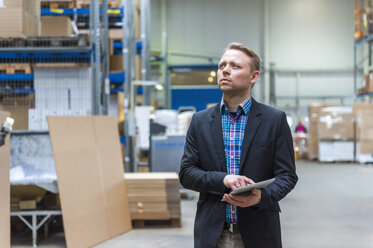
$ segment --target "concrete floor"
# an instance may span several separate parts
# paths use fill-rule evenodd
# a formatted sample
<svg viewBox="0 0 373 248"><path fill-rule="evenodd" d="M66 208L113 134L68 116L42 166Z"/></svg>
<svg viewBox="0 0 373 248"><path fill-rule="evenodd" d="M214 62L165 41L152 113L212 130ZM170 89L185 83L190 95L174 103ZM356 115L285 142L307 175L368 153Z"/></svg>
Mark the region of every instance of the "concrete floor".
<svg viewBox="0 0 373 248"><path fill-rule="evenodd" d="M283 244L283 248L349 248L353 247L366 248L373 248L373 166L350 164L320 164L316 162L297 161L297 170L299 180L297 186L285 199L280 202L282 210L281 216ZM151 228L137 229L97 245L95 248L106 248L127 247L136 248L149 247L156 248L169 247L188 248L193 247L193 224L197 198L190 200L182 200L182 228ZM59 248L65 246L63 234L58 233L45 240L40 239L39 247L52 247ZM26 242L24 238L12 239L12 247L31 247L31 236Z"/></svg>

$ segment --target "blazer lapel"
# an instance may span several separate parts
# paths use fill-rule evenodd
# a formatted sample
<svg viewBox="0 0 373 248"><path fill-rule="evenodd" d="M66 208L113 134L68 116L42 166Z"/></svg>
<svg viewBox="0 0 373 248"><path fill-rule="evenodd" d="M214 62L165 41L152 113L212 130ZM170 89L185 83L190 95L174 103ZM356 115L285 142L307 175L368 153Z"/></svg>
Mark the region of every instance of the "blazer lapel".
<svg viewBox="0 0 373 248"><path fill-rule="evenodd" d="M258 128L259 128L261 121L261 113L260 108L257 102L253 99L252 100L252 104L247 120L241 151L240 162L240 174L246 161L247 155L254 137L255 137Z"/></svg>
<svg viewBox="0 0 373 248"><path fill-rule="evenodd" d="M218 158L219 168L223 171L227 171L225 159L224 140L223 141L222 127L220 109L220 104L218 104L213 108L215 108L211 115L209 119L209 123L211 134L212 139L215 147Z"/></svg>

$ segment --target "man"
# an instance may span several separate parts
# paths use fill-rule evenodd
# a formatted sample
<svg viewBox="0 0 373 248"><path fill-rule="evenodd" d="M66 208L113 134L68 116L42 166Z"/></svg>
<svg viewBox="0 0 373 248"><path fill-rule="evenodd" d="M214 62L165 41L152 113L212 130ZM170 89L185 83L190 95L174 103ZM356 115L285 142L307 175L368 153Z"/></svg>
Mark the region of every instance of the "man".
<svg viewBox="0 0 373 248"><path fill-rule="evenodd" d="M180 174L180 181L184 187L200 192L197 208L194 230L194 242L196 248L227 247L278 248L282 247L279 215L280 209L278 202L292 190L298 180L295 170L293 143L290 130L284 112L256 102L250 95L251 89L259 78L260 72L260 60L257 54L240 43L233 43L228 46L219 63L218 74L218 85L223 94L222 103L197 113L193 117L187 134L184 154L181 161ZM263 189L252 189L250 196L239 196L229 195L230 191L239 187L275 177L275 181Z"/></svg>

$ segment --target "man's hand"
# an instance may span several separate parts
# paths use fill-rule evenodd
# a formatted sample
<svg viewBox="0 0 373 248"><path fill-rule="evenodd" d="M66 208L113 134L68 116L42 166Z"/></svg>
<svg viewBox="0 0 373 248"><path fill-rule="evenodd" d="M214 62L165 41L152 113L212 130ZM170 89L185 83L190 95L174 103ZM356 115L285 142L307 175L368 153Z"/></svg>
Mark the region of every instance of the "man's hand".
<svg viewBox="0 0 373 248"><path fill-rule="evenodd" d="M259 189L254 189L256 188L252 189L251 190L251 194L247 196L241 196L226 194L224 194L223 199L227 202L233 205L240 207L248 207L256 205L261 201L261 190Z"/></svg>
<svg viewBox="0 0 373 248"><path fill-rule="evenodd" d="M230 174L225 176L223 182L226 188L230 188L230 189L234 190L240 187L252 184L254 184L254 181L250 179L245 176L235 175L230 175Z"/></svg>
<svg viewBox="0 0 373 248"><path fill-rule="evenodd" d="M251 194L247 196L239 196L227 194L226 193L223 197L224 200L233 205L241 207L248 207L253 206L257 204L261 201L261 190L259 189L255 189L255 188L251 190ZM237 189L237 188L255 183L254 181L250 179L245 176L235 175L226 175L223 181L225 186L225 187L229 188L233 190Z"/></svg>

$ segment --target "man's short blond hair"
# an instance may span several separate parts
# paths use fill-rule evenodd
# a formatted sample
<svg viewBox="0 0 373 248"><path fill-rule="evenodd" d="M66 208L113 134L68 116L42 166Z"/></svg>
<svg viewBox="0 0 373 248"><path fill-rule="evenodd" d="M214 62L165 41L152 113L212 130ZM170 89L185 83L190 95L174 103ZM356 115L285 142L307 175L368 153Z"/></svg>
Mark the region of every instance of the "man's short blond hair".
<svg viewBox="0 0 373 248"><path fill-rule="evenodd" d="M261 60L257 54L253 51L244 45L240 43L235 42L231 42L226 49L226 51L229 50L237 50L241 51L247 55L251 60L251 69L255 71L259 71L260 73L260 68Z"/></svg>

